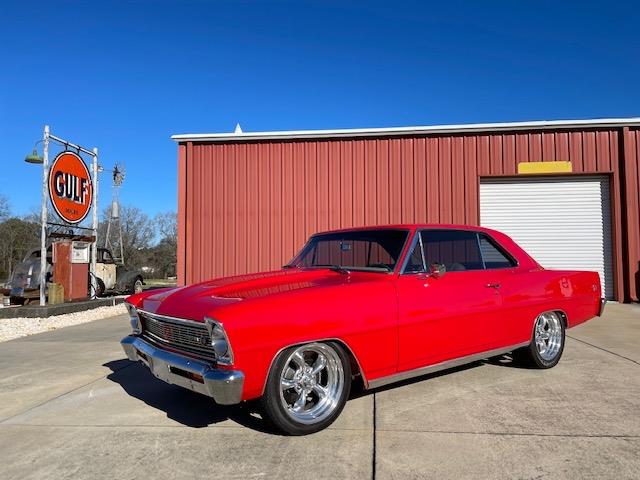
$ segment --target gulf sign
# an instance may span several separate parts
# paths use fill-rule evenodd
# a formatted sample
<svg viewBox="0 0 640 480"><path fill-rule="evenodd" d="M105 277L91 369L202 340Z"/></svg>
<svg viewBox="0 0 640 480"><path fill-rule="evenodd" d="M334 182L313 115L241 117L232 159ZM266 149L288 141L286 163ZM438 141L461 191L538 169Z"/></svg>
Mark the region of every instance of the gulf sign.
<svg viewBox="0 0 640 480"><path fill-rule="evenodd" d="M48 186L50 199L57 214L66 222L72 224L80 223L88 214L92 205L93 187L89 171L81 157L76 153L65 151L56 156L49 170Z"/></svg>

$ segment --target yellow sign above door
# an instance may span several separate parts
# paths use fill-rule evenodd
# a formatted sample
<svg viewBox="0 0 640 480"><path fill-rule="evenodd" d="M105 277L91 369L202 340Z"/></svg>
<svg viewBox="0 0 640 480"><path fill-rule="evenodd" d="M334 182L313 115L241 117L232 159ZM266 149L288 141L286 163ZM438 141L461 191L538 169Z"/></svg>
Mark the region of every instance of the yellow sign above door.
<svg viewBox="0 0 640 480"><path fill-rule="evenodd" d="M537 174L560 173L568 173L572 172L572 163L569 161L548 161L544 162L522 162L518 163L518 174Z"/></svg>

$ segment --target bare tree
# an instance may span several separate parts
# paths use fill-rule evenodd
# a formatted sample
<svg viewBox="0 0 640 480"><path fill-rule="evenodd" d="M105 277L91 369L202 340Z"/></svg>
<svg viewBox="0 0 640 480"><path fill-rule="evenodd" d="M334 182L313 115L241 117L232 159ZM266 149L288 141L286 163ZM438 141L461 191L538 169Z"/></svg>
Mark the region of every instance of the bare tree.
<svg viewBox="0 0 640 480"><path fill-rule="evenodd" d="M39 237L39 225L37 224L13 217L0 222L0 279L5 279L9 277L15 265L23 259L26 254L37 245L37 241Z"/></svg>
<svg viewBox="0 0 640 480"><path fill-rule="evenodd" d="M155 236L154 225L147 215L137 207L132 206L120 205L119 212L122 229L122 242L125 263L130 267L141 267L144 261L144 257L142 250L149 248ZM104 244L108 221L111 214L111 207L109 206L103 212L98 231L98 236L99 246ZM110 242L115 254L119 254L120 243L119 234L116 224L112 223Z"/></svg>
<svg viewBox="0 0 640 480"><path fill-rule="evenodd" d="M176 271L177 251L177 217L175 212L164 212L156 215L154 221L157 231L158 243L149 252L149 262L156 275L164 278L175 275Z"/></svg>
<svg viewBox="0 0 640 480"><path fill-rule="evenodd" d="M10 205L8 200L5 196L0 194L0 222L4 221L10 217L10 211L11 213Z"/></svg>
<svg viewBox="0 0 640 480"><path fill-rule="evenodd" d="M0 280L4 281L10 276L15 265L23 259L27 252L37 244L39 230L37 223L31 222L29 218L20 219L16 217L12 217L10 205L8 200L5 195L0 195Z"/></svg>
<svg viewBox="0 0 640 480"><path fill-rule="evenodd" d="M165 213L160 213L155 216L154 220L157 230L159 241L164 241L177 246L177 216L175 212L163 212Z"/></svg>

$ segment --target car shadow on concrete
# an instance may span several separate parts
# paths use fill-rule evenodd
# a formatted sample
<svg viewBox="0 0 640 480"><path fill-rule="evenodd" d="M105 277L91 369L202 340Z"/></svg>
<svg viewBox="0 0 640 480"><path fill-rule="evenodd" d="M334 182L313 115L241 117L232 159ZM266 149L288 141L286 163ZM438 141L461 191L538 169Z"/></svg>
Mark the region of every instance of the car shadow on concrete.
<svg viewBox="0 0 640 480"><path fill-rule="evenodd" d="M530 370L535 368L530 365L516 361L512 353L509 353L494 357L483 360L483 363L492 364L490 365L500 366L519 369L523 369Z"/></svg>
<svg viewBox="0 0 640 480"><path fill-rule="evenodd" d="M267 433L276 433L266 425L262 419L256 415L257 410L254 402L230 406L218 405L210 398L177 386L168 384L156 378L141 364L124 359L109 362L103 365L113 371L105 378L120 385L127 394L142 401L151 407L165 412L167 417L185 426L196 428L202 428L225 421L230 420L251 429Z"/></svg>
<svg viewBox="0 0 640 480"><path fill-rule="evenodd" d="M103 365L113 371L106 378L120 385L129 395L142 401L149 406L165 412L167 417L185 426L196 428L202 428L228 420L260 432L281 435L278 431L272 428L258 415L259 409L255 401L230 406L218 405L210 398L183 388L165 383L152 375L146 367L141 364L122 359L109 362ZM511 355L507 354L482 360L445 370L420 376L377 388L365 390L361 378L355 378L349 399L354 399L451 374L462 371L479 367L485 364L516 368L526 368L514 362Z"/></svg>

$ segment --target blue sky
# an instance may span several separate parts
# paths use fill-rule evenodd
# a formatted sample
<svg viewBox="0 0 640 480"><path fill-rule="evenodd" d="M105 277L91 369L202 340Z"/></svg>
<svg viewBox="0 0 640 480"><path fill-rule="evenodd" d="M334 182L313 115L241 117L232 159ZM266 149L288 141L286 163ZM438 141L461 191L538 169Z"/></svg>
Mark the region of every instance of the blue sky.
<svg viewBox="0 0 640 480"><path fill-rule="evenodd" d="M98 146L105 167L124 161L128 174L121 194L122 202L137 205L150 214L176 209L176 148L169 136L175 133L232 131L238 121L245 131L295 129L378 127L454 123L632 116L640 116L640 42L637 32L640 10L638 4L540 1L526 2L385 2L281 1L267 2L157 1L123 2L3 2L0 33L0 144L0 193L8 196L15 212L21 215L39 207L41 170L22 161L48 123L54 133L87 147ZM107 175L102 176L102 206L110 199Z"/></svg>

